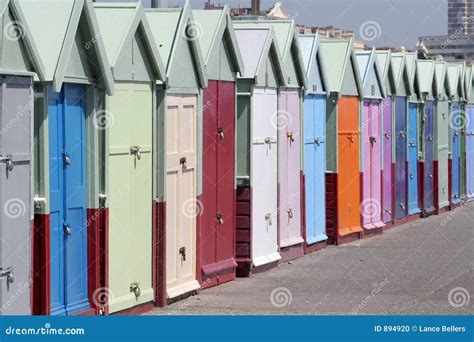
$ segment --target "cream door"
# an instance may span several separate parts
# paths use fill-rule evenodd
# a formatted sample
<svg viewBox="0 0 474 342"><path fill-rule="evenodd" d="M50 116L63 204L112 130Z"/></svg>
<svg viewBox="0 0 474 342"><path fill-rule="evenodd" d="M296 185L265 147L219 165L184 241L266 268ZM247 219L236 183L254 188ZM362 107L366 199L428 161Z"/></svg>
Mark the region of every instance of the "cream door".
<svg viewBox="0 0 474 342"><path fill-rule="evenodd" d="M166 184L166 250L167 296L173 298L200 288L196 278L196 217L200 209L196 202L196 171L197 157L196 148L197 102L196 96L167 96L166 125L166 150L167 156L166 163L167 167Z"/></svg>
<svg viewBox="0 0 474 342"><path fill-rule="evenodd" d="M153 300L152 273L152 152L152 126L153 104L153 90L151 85L127 83L115 85L115 95L109 98L109 185L109 281L110 295L109 312L117 312Z"/></svg>

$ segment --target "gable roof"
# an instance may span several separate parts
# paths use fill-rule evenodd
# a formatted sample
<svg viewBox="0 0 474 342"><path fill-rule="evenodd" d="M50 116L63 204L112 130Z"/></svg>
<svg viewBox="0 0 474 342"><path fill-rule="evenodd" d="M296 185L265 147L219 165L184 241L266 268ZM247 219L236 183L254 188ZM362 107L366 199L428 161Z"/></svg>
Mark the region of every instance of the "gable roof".
<svg viewBox="0 0 474 342"><path fill-rule="evenodd" d="M195 21L201 25L203 32L200 38L200 45L205 64L207 66L212 55L212 52L217 49L224 36L226 37L225 42L230 53L234 72L243 74L244 70L244 65L231 19L229 6L225 6L223 9L213 10L193 10L193 14Z"/></svg>
<svg viewBox="0 0 474 342"><path fill-rule="evenodd" d="M29 62L30 62L40 81L44 81L44 66L38 50L36 46L28 26L22 12L18 8L17 4L10 0L2 0L0 3L0 19L8 12L6 11L11 11L14 21L15 19L16 25L20 26L21 33L20 40L28 56ZM0 51L3 51L4 48L3 39L0 39ZM0 65L0 70L3 70L3 65Z"/></svg>
<svg viewBox="0 0 474 342"><path fill-rule="evenodd" d="M401 82L406 81L408 87L407 92L407 96L408 96L414 93L414 86L410 79L410 74L409 67L407 61L406 55L403 53L391 53L392 66L395 82L396 89L400 88Z"/></svg>
<svg viewBox="0 0 474 342"><path fill-rule="evenodd" d="M458 85L460 89L461 93L461 97L465 99L466 98L465 93L465 80L466 66L466 62L464 61L460 61L458 62L452 62L453 64L458 66L459 72L459 83Z"/></svg>
<svg viewBox="0 0 474 342"><path fill-rule="evenodd" d="M447 76L449 81L450 89L450 96L456 96L460 97L462 96L462 92L460 92L461 88L459 86L459 82L461 82L461 70L457 64L452 62L448 62L447 65Z"/></svg>
<svg viewBox="0 0 474 342"><path fill-rule="evenodd" d="M97 15L100 28L100 32L103 38L105 49L113 72L120 55L125 46L126 42L132 39L137 30L141 28L143 33L142 37L145 44L149 59L152 63L152 67L158 80L164 80L166 76L166 71L158 51L141 3L131 3L127 4L117 3L112 4L100 3L94 3L94 7ZM110 18L115 18L111 22Z"/></svg>
<svg viewBox="0 0 474 342"><path fill-rule="evenodd" d="M263 66L267 56L270 54L273 56L273 62L277 65L273 65L279 70L281 85L286 85L286 79L283 67L283 62L279 50L277 41L272 26L254 25L245 25L235 21L234 28L244 64L244 73L240 78L255 79L260 72L260 68ZM252 38L255 40L253 45L248 44L246 33L252 32Z"/></svg>
<svg viewBox="0 0 474 342"><path fill-rule="evenodd" d="M332 61L326 65L326 69L329 82L329 86L330 92L337 93L340 97L345 73L349 63L352 63L354 70L354 75L360 98L363 98L364 94L363 90L362 83L358 69L358 64L352 46L352 39L321 39L321 47L326 60Z"/></svg>
<svg viewBox="0 0 474 342"><path fill-rule="evenodd" d="M18 6L18 10L22 12L31 31L33 38L42 57L45 68L45 75L44 80L47 82L53 82L53 89L60 92L68 65L68 60L75 40L74 38L78 29L81 17L84 14L93 38L95 42L91 46L96 52L98 59L98 67L101 73L101 82L103 82L108 94L113 94L113 79L100 33L97 20L91 0L64 0L60 1L54 0L13 0ZM54 25L45 25L46 21L54 20Z"/></svg>
<svg viewBox="0 0 474 342"><path fill-rule="evenodd" d="M208 83L204 65L204 60L201 51L198 35L200 34L195 26L191 8L190 1L186 0L185 4L183 8L169 8L147 9L145 11L149 24L154 34L155 42L166 67L166 74L168 79L171 68L178 60L176 39L181 35L188 42L192 54L199 83L202 88L206 88Z"/></svg>
<svg viewBox="0 0 474 342"><path fill-rule="evenodd" d="M468 65L467 67L466 65L465 82L465 87L466 99L470 99L472 91L472 85L474 81L474 66L472 65Z"/></svg>
<svg viewBox="0 0 474 342"><path fill-rule="evenodd" d="M241 24L271 26L274 30L280 53L283 63L287 63L289 59L295 57L295 68L299 84L302 87L307 88L307 82L306 71L303 60L296 30L295 21L293 20L280 19L276 20L241 20L237 17L235 21Z"/></svg>
<svg viewBox="0 0 474 342"><path fill-rule="evenodd" d="M392 61L392 55L391 50L377 50L376 53L377 60L382 74L384 85L388 83L392 86L396 88L396 84L392 84L397 82L396 81L396 80L393 68Z"/></svg>
<svg viewBox="0 0 474 342"><path fill-rule="evenodd" d="M316 34L300 34L298 38L299 40L302 57L306 72L306 78L309 79L312 65L318 61L319 61L318 65L321 75L322 81L326 89L326 96L329 96L329 83L327 75L325 62L323 53L320 45L321 41L318 33Z"/></svg>
<svg viewBox="0 0 474 342"><path fill-rule="evenodd" d="M357 51L355 53L358 66L359 66L359 71L363 86L367 86L367 82L369 81L369 76L373 69L376 75L377 81L378 82L382 97L385 97L385 89L383 81L383 77L380 69L376 55L376 49L374 48L370 51Z"/></svg>
<svg viewBox="0 0 474 342"><path fill-rule="evenodd" d="M436 82L436 76L434 70L434 65L435 65L433 60L417 60L417 67L416 71L418 83L418 87L420 94L427 93L432 94L434 96L438 94L436 92L433 94L433 84L435 84L434 89L437 90Z"/></svg>
<svg viewBox="0 0 474 342"><path fill-rule="evenodd" d="M449 78L447 76L447 63L444 61L435 61L435 70L436 78L437 82L438 94L443 94L441 93L446 92L448 97L451 97L450 90L449 82ZM444 86L448 83L448 89Z"/></svg>
<svg viewBox="0 0 474 342"><path fill-rule="evenodd" d="M406 62L407 70L409 77L410 86L412 87L412 94L415 94L416 90L415 83L416 70L417 62L416 64L417 58L417 56L415 52L406 52L408 53L404 53Z"/></svg>

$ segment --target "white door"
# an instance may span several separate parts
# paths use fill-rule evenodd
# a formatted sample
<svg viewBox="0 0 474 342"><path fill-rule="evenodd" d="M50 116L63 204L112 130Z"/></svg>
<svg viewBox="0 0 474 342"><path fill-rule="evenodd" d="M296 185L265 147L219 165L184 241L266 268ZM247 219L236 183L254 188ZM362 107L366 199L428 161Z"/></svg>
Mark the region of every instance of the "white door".
<svg viewBox="0 0 474 342"><path fill-rule="evenodd" d="M277 151L277 125L271 121L277 111L278 101L277 90L273 88L254 88L252 96L252 152L251 162L252 194L252 260L255 267L270 263L280 259L277 243L277 234L278 230L277 223Z"/></svg>
<svg viewBox="0 0 474 342"><path fill-rule="evenodd" d="M167 167L166 186L166 260L167 297L173 298L200 288L196 278L196 218L201 208L196 202L196 167L197 161L196 144L197 100L196 96L181 95L183 96L167 96L166 125L166 150L167 156L166 163Z"/></svg>

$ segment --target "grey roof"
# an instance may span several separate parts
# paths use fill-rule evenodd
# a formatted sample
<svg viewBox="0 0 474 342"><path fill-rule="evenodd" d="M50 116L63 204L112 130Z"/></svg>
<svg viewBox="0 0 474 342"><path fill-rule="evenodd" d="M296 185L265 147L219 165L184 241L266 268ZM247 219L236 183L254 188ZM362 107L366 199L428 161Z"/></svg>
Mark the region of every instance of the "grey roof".
<svg viewBox="0 0 474 342"><path fill-rule="evenodd" d="M410 85L412 88L412 93L415 93L416 89L415 84L416 69L417 63L416 64L417 58L417 56L415 52L407 52L409 53L404 53L409 77Z"/></svg>
<svg viewBox="0 0 474 342"><path fill-rule="evenodd" d="M176 53L177 47L176 40L179 34L186 32L194 31L193 25L195 25L189 0L186 0L185 4L183 8L171 8L145 9L146 16L153 33L155 39L155 43L158 48L160 55L166 66L167 77L168 79L171 67L174 63L179 63L180 56ZM202 55L199 39L192 38L187 40L191 49L199 82L202 88L206 88L208 83L204 65L204 59Z"/></svg>
<svg viewBox="0 0 474 342"><path fill-rule="evenodd" d="M113 94L113 79L103 43L101 37L93 5L90 0L13 0L23 14L27 24L31 31L33 39L43 60L45 71L44 81L49 82L53 82L53 87L55 91L60 91L63 83L71 50L75 40L74 40L80 21L81 16L85 14L87 23L96 41L92 46L96 51L98 58L99 68L101 72L101 78L109 94ZM54 25L45 23L53 21Z"/></svg>
<svg viewBox="0 0 474 342"><path fill-rule="evenodd" d="M417 60L417 67L416 71L418 82L418 87L420 94L427 93L433 94L433 81L435 85L435 90L437 90L436 84L436 76L434 71L435 69L434 67L435 65L433 60ZM436 93L432 95L437 95Z"/></svg>
<svg viewBox="0 0 474 342"><path fill-rule="evenodd" d="M111 65L112 71L115 67L120 54L125 47L125 43L136 33L137 29L141 28L143 32L142 38L146 46L149 57L157 80L165 81L166 75L166 71L160 55L154 40L152 32L147 20L141 3L95 3L94 5L100 29L108 59ZM109 19L114 17L114 21Z"/></svg>
<svg viewBox="0 0 474 342"><path fill-rule="evenodd" d="M449 97L451 97L450 91L451 91L449 84L449 79L447 76L447 63L444 61L436 61L435 64L435 70L436 78L437 82L438 94L445 92L445 85L448 84L447 95Z"/></svg>
<svg viewBox="0 0 474 342"><path fill-rule="evenodd" d="M399 88L401 83L405 80L408 86L407 95L410 95L414 93L414 84L410 80L410 74L409 67L407 63L407 59L405 53L401 52L402 53L392 53L391 56L392 67L395 81L395 85L397 89Z"/></svg>
<svg viewBox="0 0 474 342"><path fill-rule="evenodd" d="M385 97L385 89L383 79L383 75L380 69L378 62L375 47L370 51L355 51L356 58L359 68L360 77L364 86L366 86L366 83L369 79L369 74L375 69L376 76L381 92L382 97Z"/></svg>
<svg viewBox="0 0 474 342"><path fill-rule="evenodd" d="M16 2L14 2L11 0L0 0L0 17L1 19L9 8L17 25L19 25L21 30L21 42L24 47L27 54L30 62L33 67L36 74L39 80L42 81L44 80L44 65L38 50L33 39L30 29L27 24L22 12L18 7ZM3 39L0 39L0 51L3 50ZM3 66L0 66L0 71L2 71Z"/></svg>
<svg viewBox="0 0 474 342"><path fill-rule="evenodd" d="M230 8L226 5L223 9L209 10L193 10L194 20L201 25L203 31L200 38L200 45L202 54L204 58L205 64L207 66L214 50L217 49L224 35L226 36L227 47L231 54L231 59L233 63L234 71L239 73L242 75L244 72L244 65L238 44L230 14Z"/></svg>
<svg viewBox="0 0 474 342"><path fill-rule="evenodd" d="M326 70L326 66L325 62L324 55L320 46L321 41L319 34L301 34L298 36L303 60L306 71L307 80L309 78L312 64L315 63L317 58L319 61L319 66L323 84L327 90L329 90L329 82ZM329 96L329 92L330 91L326 91L326 95Z"/></svg>
<svg viewBox="0 0 474 342"><path fill-rule="evenodd" d="M326 60L329 61L326 66L330 89L330 91L336 93L340 96L342 88L344 75L349 63L352 63L354 67L354 75L358 91L361 98L365 97L358 69L358 64L352 46L352 39L321 39L321 47Z"/></svg>
<svg viewBox="0 0 474 342"><path fill-rule="evenodd" d="M462 86L459 85L459 82L463 82L463 80L461 74L461 69L458 64L452 62L448 62L447 65L447 74L450 86L450 96L454 96L458 95L458 97L462 97L463 96L462 91Z"/></svg>
<svg viewBox="0 0 474 342"><path fill-rule="evenodd" d="M472 65L467 65L466 68L465 87L466 99L470 99L472 90L472 86L474 81L474 66Z"/></svg>

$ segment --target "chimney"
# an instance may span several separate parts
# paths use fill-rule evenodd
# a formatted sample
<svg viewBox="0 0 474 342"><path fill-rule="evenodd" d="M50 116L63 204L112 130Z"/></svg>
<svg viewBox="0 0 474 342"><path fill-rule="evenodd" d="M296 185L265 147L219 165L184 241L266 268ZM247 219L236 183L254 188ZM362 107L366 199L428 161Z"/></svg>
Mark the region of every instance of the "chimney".
<svg viewBox="0 0 474 342"><path fill-rule="evenodd" d="M255 16L259 16L260 14L260 0L252 0L251 3L251 14Z"/></svg>

